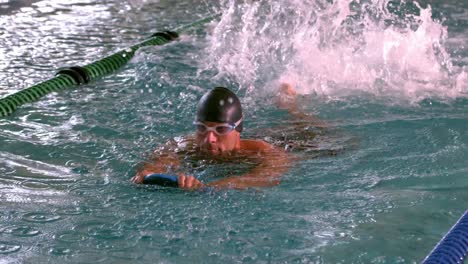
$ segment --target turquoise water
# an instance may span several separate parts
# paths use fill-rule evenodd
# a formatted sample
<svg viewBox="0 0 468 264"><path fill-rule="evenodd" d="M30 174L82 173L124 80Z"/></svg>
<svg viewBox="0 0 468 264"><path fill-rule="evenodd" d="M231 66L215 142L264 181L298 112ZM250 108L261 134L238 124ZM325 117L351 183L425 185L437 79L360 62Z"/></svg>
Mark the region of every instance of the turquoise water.
<svg viewBox="0 0 468 264"><path fill-rule="evenodd" d="M93 83L48 96L36 103L20 107L14 115L0 120L0 263L419 263L468 207L468 86L466 68L468 57L467 4L461 0L442 3L421 2L420 6L384 1L373 4L353 4L351 14L347 4L316 1L288 1L283 5L261 1L249 3L226 1L215 3L208 1L69 1L65 4L48 0L1 3L0 97L51 77L58 67L89 63L140 41L158 30L175 28L217 11L223 11L221 20L182 37L180 41L165 46L143 48L122 71ZM285 113L275 108L273 102L274 88L278 81L292 82L301 94L299 100L305 112L316 115L329 124L329 129L318 137L311 147L291 153L301 158L276 187L256 190L203 193L134 185L129 182L137 164L146 158L151 151L171 138L191 133L193 114L198 98L213 85L227 85L238 91L245 106L245 137L267 137L265 130L290 124Z"/></svg>

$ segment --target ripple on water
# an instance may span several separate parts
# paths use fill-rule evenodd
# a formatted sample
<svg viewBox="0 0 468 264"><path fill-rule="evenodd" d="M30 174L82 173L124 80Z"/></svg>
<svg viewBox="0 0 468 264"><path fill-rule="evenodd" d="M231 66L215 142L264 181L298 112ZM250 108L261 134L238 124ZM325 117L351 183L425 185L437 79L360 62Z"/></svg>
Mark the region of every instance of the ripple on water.
<svg viewBox="0 0 468 264"><path fill-rule="evenodd" d="M71 249L64 247L56 246L58 247L53 247L49 249L49 254L57 256L62 256L71 254Z"/></svg>
<svg viewBox="0 0 468 264"><path fill-rule="evenodd" d="M14 236L21 237L32 237L37 235L41 233L40 231L28 226L10 226L12 227L8 227L1 231L4 233L9 234L10 234Z"/></svg>
<svg viewBox="0 0 468 264"><path fill-rule="evenodd" d="M22 216L23 220L29 222L41 223L45 223L57 221L61 219L62 217L57 215L47 214L49 213L37 212L33 212L31 213L27 213Z"/></svg>
<svg viewBox="0 0 468 264"><path fill-rule="evenodd" d="M115 230L107 228L103 228L99 229L91 230L90 235L96 238L101 239L110 240L123 238L123 233L119 230Z"/></svg>
<svg viewBox="0 0 468 264"><path fill-rule="evenodd" d="M81 207L78 207L74 208L69 208L57 211L57 214L62 215L66 215L64 216L71 215L80 215L88 211L86 208Z"/></svg>
<svg viewBox="0 0 468 264"><path fill-rule="evenodd" d="M145 254L140 251L134 246L130 246L132 247L122 247L110 250L110 255L115 258L119 260L129 260L129 262L133 262L132 261L140 258Z"/></svg>
<svg viewBox="0 0 468 264"><path fill-rule="evenodd" d="M67 231L57 236L57 240L63 242L76 242L83 241L87 239L87 236L78 232L72 231Z"/></svg>
<svg viewBox="0 0 468 264"><path fill-rule="evenodd" d="M0 241L0 254L8 254L16 252L20 250L21 248L21 246L16 244L11 243L2 241Z"/></svg>
<svg viewBox="0 0 468 264"><path fill-rule="evenodd" d="M29 180L21 183L21 185L23 188L36 190L40 189L41 190L45 189L49 189L50 185L47 183L36 181L29 181Z"/></svg>
<svg viewBox="0 0 468 264"><path fill-rule="evenodd" d="M91 237L96 239L111 240L120 239L124 237L124 235L121 230L115 229L110 228L108 223L94 221L90 221L90 222L77 225L73 229L77 234L81 234L82 236Z"/></svg>

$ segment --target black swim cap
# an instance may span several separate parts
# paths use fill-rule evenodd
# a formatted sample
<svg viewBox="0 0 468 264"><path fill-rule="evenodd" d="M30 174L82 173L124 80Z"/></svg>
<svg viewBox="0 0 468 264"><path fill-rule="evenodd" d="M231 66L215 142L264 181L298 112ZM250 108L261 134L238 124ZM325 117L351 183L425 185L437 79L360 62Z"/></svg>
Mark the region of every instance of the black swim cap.
<svg viewBox="0 0 468 264"><path fill-rule="evenodd" d="M210 91L205 94L200 100L198 104L197 111L197 121L206 121L213 122L234 124L243 118L241 104L237 96L233 92L228 89L224 87L216 87ZM236 127L237 132L242 132L242 122Z"/></svg>

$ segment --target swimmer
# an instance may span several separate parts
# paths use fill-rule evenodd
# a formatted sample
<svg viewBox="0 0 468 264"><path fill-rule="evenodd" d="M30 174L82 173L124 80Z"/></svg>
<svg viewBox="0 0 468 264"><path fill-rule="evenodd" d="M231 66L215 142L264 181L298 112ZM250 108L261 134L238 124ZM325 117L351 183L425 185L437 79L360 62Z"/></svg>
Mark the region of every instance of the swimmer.
<svg viewBox="0 0 468 264"><path fill-rule="evenodd" d="M232 91L223 87L217 87L204 94L198 104L196 118L194 123L196 128L195 135L172 141L156 151L156 157L143 165L132 179L133 183L142 184L145 176L155 173L171 174L177 175L179 188L194 190L205 187L212 187L216 189L245 189L251 187L271 187L279 184L281 176L291 167L292 159L284 149L273 145L261 140L241 139L244 117L239 99ZM215 162L241 162L247 160L256 164L253 168L243 174L230 176L204 184L184 169L185 154L199 159L210 160ZM280 87L278 106L283 109L287 109L292 115L300 115L295 106L295 98L296 94L292 86L284 84Z"/></svg>

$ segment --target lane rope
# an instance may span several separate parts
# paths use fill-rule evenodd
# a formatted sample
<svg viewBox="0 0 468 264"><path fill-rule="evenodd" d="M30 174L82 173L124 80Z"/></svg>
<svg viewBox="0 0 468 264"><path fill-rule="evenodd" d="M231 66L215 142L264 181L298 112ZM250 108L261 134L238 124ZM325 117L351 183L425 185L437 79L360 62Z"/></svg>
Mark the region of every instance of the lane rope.
<svg viewBox="0 0 468 264"><path fill-rule="evenodd" d="M180 34L210 22L221 16L221 14L216 14L201 19L187 25L182 26L173 31L163 31L153 34L150 38L102 59L83 66L74 66L60 69L53 78L34 85L0 99L0 117L5 117L12 114L20 106L27 103L31 103L36 101L48 94L54 92L59 92L67 88L85 84L116 71L131 60L134 56L137 50L142 47L162 45L178 39Z"/></svg>
<svg viewBox="0 0 468 264"><path fill-rule="evenodd" d="M468 252L468 209L464 214L449 231L434 248L427 257L423 260L422 264L442 264L463 263L464 259Z"/></svg>

